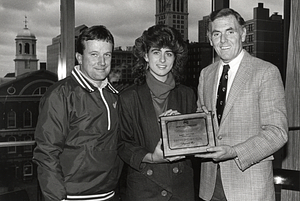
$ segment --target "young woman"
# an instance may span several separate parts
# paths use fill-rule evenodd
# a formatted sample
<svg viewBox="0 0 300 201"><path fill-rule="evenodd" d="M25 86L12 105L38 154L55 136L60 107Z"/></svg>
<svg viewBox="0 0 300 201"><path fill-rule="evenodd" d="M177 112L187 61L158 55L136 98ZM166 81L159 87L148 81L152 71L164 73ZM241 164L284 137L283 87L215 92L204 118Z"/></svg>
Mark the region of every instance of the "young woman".
<svg viewBox="0 0 300 201"><path fill-rule="evenodd" d="M126 197L128 201L156 201L163 200L190 201L194 200L193 169L189 157L180 157L164 158L162 149L161 132L159 121L159 116L164 116L178 114L183 114L196 112L196 99L193 90L179 83L183 75L183 71L187 58L187 45L183 40L180 33L173 28L163 25L155 25L144 31L141 37L137 38L135 42L134 53L136 59L136 63L133 69L135 77L135 84L122 92L120 96L120 128L122 140L122 145L119 150L119 155L128 165Z"/></svg>

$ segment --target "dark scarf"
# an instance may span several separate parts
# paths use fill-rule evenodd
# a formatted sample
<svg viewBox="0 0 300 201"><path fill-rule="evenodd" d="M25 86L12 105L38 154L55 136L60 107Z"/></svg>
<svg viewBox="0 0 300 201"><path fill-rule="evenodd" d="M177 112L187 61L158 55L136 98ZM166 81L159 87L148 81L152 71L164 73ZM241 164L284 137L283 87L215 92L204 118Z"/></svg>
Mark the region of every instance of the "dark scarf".
<svg viewBox="0 0 300 201"><path fill-rule="evenodd" d="M146 80L147 84L150 89L151 94L153 103L156 113L157 117L161 114L167 110L168 96L171 90L175 88L175 81L173 76L171 72L169 73L166 81L164 82L162 82L158 80L148 71L146 74Z"/></svg>

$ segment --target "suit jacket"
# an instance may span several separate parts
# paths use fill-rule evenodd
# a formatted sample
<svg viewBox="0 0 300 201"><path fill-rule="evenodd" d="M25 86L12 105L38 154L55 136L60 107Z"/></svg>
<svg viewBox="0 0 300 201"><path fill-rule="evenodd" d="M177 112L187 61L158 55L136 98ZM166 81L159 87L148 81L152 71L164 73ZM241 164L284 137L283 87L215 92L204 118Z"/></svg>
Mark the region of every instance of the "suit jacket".
<svg viewBox="0 0 300 201"><path fill-rule="evenodd" d="M146 83L142 85L134 85L128 88L121 93L119 101L120 109L120 129L122 140L122 145L119 149L119 155L128 165L126 197L131 201L151 200L155 201L178 200L194 200L193 171L191 161L187 158L182 160L170 163L143 163L142 160L147 153L153 153L158 142L161 137L161 129L156 115L148 85ZM167 109L171 109L176 110L182 114L196 112L196 97L192 89L180 84L170 91L168 98L168 104Z"/></svg>
<svg viewBox="0 0 300 201"><path fill-rule="evenodd" d="M283 83L277 67L263 60L253 57L245 51L245 53L231 87L228 96L221 121L219 126L215 115L213 119L216 137L216 145L230 145L237 151L237 158L225 161L219 163L224 191L228 201L270 201L275 199L272 162L273 158L272 154L282 147L287 141L287 134L288 128ZM218 69L219 63L217 62L202 70L199 78L198 95L198 99L197 103L198 107L205 106L215 114L216 110L216 86L218 83ZM210 200L213 194L216 178L217 164L211 161L202 162L201 168L200 191L200 197L205 200Z"/></svg>

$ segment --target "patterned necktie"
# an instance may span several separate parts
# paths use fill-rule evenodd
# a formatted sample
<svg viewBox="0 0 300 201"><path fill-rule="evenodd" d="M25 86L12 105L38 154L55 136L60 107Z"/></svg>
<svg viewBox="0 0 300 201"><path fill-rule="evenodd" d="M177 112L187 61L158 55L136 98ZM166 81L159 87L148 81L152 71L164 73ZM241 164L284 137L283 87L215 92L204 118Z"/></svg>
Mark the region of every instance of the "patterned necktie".
<svg viewBox="0 0 300 201"><path fill-rule="evenodd" d="M223 112L225 105L226 98L227 86L228 77L229 65L224 65L223 67L223 71L221 76L218 89L217 100L216 108L217 112L217 117L219 124L220 124Z"/></svg>

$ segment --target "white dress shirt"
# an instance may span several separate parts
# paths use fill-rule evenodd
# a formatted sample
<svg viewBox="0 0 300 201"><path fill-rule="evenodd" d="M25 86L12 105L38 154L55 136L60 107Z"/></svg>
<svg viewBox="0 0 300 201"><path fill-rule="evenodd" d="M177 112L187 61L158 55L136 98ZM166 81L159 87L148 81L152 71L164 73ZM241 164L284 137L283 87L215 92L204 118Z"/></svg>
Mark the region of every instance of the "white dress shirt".
<svg viewBox="0 0 300 201"><path fill-rule="evenodd" d="M231 67L230 68L228 72L228 79L227 86L226 99L227 99L229 92L233 82L235 76L237 72L240 65L242 59L244 55L244 50L242 50L238 56L228 63L225 63L221 60L220 62L218 76L218 81L220 80L223 69L223 65L227 65L227 64ZM218 89L218 85L217 84L216 93L217 94Z"/></svg>

